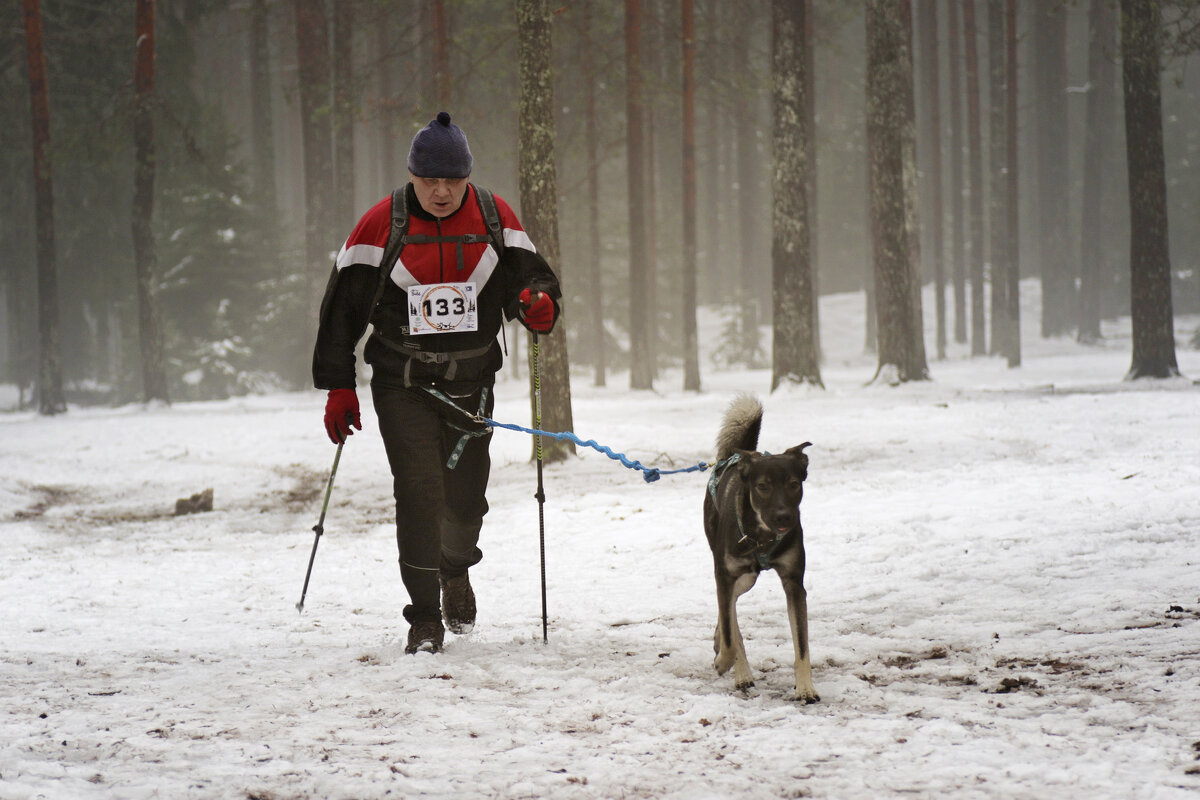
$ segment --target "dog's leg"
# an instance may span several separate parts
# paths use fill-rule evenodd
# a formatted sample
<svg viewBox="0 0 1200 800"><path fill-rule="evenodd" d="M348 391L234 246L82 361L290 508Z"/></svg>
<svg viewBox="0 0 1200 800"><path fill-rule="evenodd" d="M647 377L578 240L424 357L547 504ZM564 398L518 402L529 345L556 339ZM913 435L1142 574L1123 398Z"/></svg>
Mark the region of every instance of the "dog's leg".
<svg viewBox="0 0 1200 800"><path fill-rule="evenodd" d="M754 573L747 573L737 576L730 588L727 584L724 591L718 591L720 608L716 638L716 658L713 665L720 676L733 667L735 688L748 689L754 685L737 619L736 606L738 598L753 586L758 576Z"/></svg>
<svg viewBox="0 0 1200 800"><path fill-rule="evenodd" d="M813 684L808 636L806 592L801 582L781 575L784 591L786 596L789 619L794 647L795 694L793 699L807 703L815 703L820 699Z"/></svg>

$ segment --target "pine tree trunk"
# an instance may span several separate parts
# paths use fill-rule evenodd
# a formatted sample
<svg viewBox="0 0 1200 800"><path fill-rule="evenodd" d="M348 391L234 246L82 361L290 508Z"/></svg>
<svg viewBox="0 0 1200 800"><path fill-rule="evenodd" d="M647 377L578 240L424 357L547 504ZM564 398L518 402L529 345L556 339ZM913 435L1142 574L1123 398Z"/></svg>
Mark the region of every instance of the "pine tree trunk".
<svg viewBox="0 0 1200 800"><path fill-rule="evenodd" d="M1005 105L1006 109L1005 164L1007 171L1005 184L1006 230L1007 243L1005 336L1004 351L1010 369L1021 365L1019 209L1018 91L1017 74L1017 0L1007 0L1005 11Z"/></svg>
<svg viewBox="0 0 1200 800"><path fill-rule="evenodd" d="M585 268L586 296L588 300L590 354L593 366L593 384L598 387L606 386L606 348L607 338L604 323L603 283L601 277L601 242L600 231L598 119L596 109L596 88L597 79L595 61L594 21L593 12L598 0L585 0L582 9L583 49L580 55L584 84L585 149L587 165L586 212L587 242Z"/></svg>
<svg viewBox="0 0 1200 800"><path fill-rule="evenodd" d="M773 155L773 234L772 238L773 304L772 391L785 383L822 385L815 341L812 270L809 255L809 221L807 195L811 159L807 147L807 91L806 60L804 52L804 0L772 0Z"/></svg>
<svg viewBox="0 0 1200 800"><path fill-rule="evenodd" d="M63 388L59 340L57 274L55 247L53 185L50 155L50 119L46 62L39 0L24 0L23 8L31 98L31 117L33 133L35 216L37 247L37 296L39 341L38 396L39 414L52 415L66 411Z"/></svg>
<svg viewBox="0 0 1200 800"><path fill-rule="evenodd" d="M1075 318L1074 274L1067 244L1067 199L1068 169L1066 95L1066 7L1058 0L1038 0L1034 31L1037 73L1036 86L1038 177L1036 191L1038 199L1037 223L1039 247L1038 269L1041 275L1043 294L1041 330L1044 338L1067 333Z"/></svg>
<svg viewBox="0 0 1200 800"><path fill-rule="evenodd" d="M962 0L964 48L966 61L968 128L967 135L970 191L969 200L969 253L971 354L975 356L987 354L984 304L984 198L980 88L975 0Z"/></svg>
<svg viewBox="0 0 1200 800"><path fill-rule="evenodd" d="M1163 142L1161 92L1161 15L1158 0L1121 0L1122 53L1131 229L1131 273L1132 361L1127 378L1164 378L1179 375L1175 352L1168 233L1167 202Z"/></svg>
<svg viewBox="0 0 1200 800"><path fill-rule="evenodd" d="M878 369L874 380L891 383L928 379L923 350L916 347L921 327L914 296L913 246L910 219L912 185L905 174L906 136L912 136L912 73L907 36L909 26L905 18L910 6L903 0L868 0L866 8L867 48L867 134L875 272L875 302L878 330Z"/></svg>
<svg viewBox="0 0 1200 800"><path fill-rule="evenodd" d="M330 80L328 24L323 0L294 0L296 26L305 195L305 295L308 299L308 335L297 338L297 380L308 371L307 346L300 343L314 341L321 298L330 266L328 255L333 248L334 226L329 222L333 199L332 156L332 133L329 115L321 112L328 106Z"/></svg>
<svg viewBox="0 0 1200 800"><path fill-rule="evenodd" d="M132 212L132 235L137 283L144 399L148 401L169 402L166 379L158 290L157 262L152 230L156 160L153 118L155 45L154 32L155 0L137 0L136 24L134 90L135 98L133 128L135 161Z"/></svg>
<svg viewBox="0 0 1200 800"><path fill-rule="evenodd" d="M1007 283L1004 278L1007 259L1005 226L1007 219L1005 205L1005 112L1004 13L1003 0L987 0L988 21L989 129L989 183L988 187L989 249L989 279L991 290L990 315L991 355L1000 355L1003 351Z"/></svg>
<svg viewBox="0 0 1200 800"><path fill-rule="evenodd" d="M352 33L355 16L355 4L353 0L337 0L332 6L332 51L338 55L331 62L333 89L332 106L334 159L333 174L335 196L331 221L337 229L348 229L355 221L355 147L354 138L355 126L353 74L355 50Z"/></svg>
<svg viewBox="0 0 1200 800"><path fill-rule="evenodd" d="M541 253L561 279L557 205L557 184L555 162L554 86L551 65L551 39L550 16L547 0L516 0L520 96L519 103L519 170L521 205L524 226ZM540 364L530 364L539 368L543 430L568 431L573 429L567 338L565 320L561 319L551 335L543 335L538 342ZM562 460L576 451L572 442L544 439L543 460L550 462Z"/></svg>
<svg viewBox="0 0 1200 800"><path fill-rule="evenodd" d="M963 170L963 151L962 74L960 5L954 0L949 1L947 18L949 93L948 103L950 138L950 204L952 231L951 266L955 315L954 342L964 343L968 341L967 326L965 214L963 200L965 185Z"/></svg>
<svg viewBox="0 0 1200 800"><path fill-rule="evenodd" d="M641 0L625 0L625 55L626 71L627 169L630 255L629 274L630 308L630 389L652 389L655 369L652 360L651 334L653 323L652 310L649 305L648 283L651 279L645 224L646 199L644 189L645 174L642 81Z"/></svg>
<svg viewBox="0 0 1200 800"><path fill-rule="evenodd" d="M946 325L947 313L945 297L946 281L945 276L944 211L942 185L942 150L939 78L939 62L937 6L936 2L918 2L916 6L918 38L920 45L922 83L927 107L927 115L923 129L926 134L929 170L926 181L929 187L926 220L929 249L927 259L930 264L935 290L936 338L936 358L946 359L947 333Z"/></svg>
<svg viewBox="0 0 1200 800"><path fill-rule="evenodd" d="M275 175L274 120L271 91L272 77L270 53L269 18L268 0L253 0L250 12L250 44L248 52L251 83L251 135L253 158L252 172L256 191L267 216L273 219L276 215L276 184Z"/></svg>
<svg viewBox="0 0 1200 800"><path fill-rule="evenodd" d="M683 385L684 391L701 391L697 319L697 199L695 151L695 13L694 0L680 0L682 32L682 214L682 227L683 271L681 308L684 373Z"/></svg>
<svg viewBox="0 0 1200 800"><path fill-rule="evenodd" d="M1082 200L1081 274L1079 315L1077 338L1081 343L1094 343L1100 340L1101 297L1105 258L1102 212L1106 191L1105 175L1111 140L1112 89L1115 71L1114 63L1116 26L1109 0L1091 0L1089 11L1088 87L1084 147L1084 166Z"/></svg>

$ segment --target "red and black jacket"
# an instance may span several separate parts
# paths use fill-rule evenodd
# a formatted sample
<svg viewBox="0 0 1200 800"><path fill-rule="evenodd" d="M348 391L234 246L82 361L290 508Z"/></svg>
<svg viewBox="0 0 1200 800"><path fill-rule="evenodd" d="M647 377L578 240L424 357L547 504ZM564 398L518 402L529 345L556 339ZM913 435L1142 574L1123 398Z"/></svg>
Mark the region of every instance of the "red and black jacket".
<svg viewBox="0 0 1200 800"><path fill-rule="evenodd" d="M355 388L355 347L370 321L376 330L367 342L363 357L373 367L373 380L387 386L437 385L455 393L468 393L492 381L504 358L497 337L503 318L514 319L519 309L518 294L526 287L545 292L555 301L556 317L561 293L555 274L535 249L510 206L496 195L504 242L502 258L489 242L407 243L389 274L377 306L372 308L381 279L382 262L391 226L391 197L381 200L362 217L340 250L324 297L313 361L314 386L319 389ZM479 330L419 335L408 334L408 286L467 281L476 283ZM460 208L441 220L422 210L410 183L406 188L409 217L408 238L447 237L488 233L473 185L469 185Z"/></svg>

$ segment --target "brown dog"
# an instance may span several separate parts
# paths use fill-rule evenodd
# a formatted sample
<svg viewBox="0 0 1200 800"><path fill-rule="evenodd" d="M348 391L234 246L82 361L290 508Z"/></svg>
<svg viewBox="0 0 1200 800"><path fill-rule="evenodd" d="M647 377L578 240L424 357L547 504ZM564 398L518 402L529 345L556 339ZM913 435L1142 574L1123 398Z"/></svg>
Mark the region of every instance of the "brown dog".
<svg viewBox="0 0 1200 800"><path fill-rule="evenodd" d="M736 398L727 411L718 436L718 462L709 481L704 503L704 527L714 561L719 619L714 636L715 668L720 676L733 667L735 686L744 690L754 686L736 616L737 599L754 585L761 570L774 569L779 574L786 598L795 655L795 699L810 703L820 700L812 682L807 625L806 592L803 585L805 555L799 509L809 460L803 450L812 443L806 442L776 456L756 452L763 412L760 401L746 394Z"/></svg>

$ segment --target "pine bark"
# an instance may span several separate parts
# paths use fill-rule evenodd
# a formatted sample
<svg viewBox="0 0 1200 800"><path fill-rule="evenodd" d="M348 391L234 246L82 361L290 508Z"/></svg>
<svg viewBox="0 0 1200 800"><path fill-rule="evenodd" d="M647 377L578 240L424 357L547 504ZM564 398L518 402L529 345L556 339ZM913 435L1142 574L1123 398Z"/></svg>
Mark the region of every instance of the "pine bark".
<svg viewBox="0 0 1200 800"><path fill-rule="evenodd" d="M646 199L644 188L645 174L642 69L641 0L625 0L626 127L627 131L627 173L629 222L630 360L630 389L653 389L654 368L651 342L653 316L649 301L649 282L652 278L645 225Z"/></svg>
<svg viewBox="0 0 1200 800"><path fill-rule="evenodd" d="M965 194L963 125L962 100L962 74L963 70L960 5L954 0L949 0L947 17L948 59L948 107L950 138L950 181L949 202L951 218L951 268L955 314L954 341L960 343L968 342L966 282L966 217L963 200Z"/></svg>
<svg viewBox="0 0 1200 800"><path fill-rule="evenodd" d="M987 0L988 19L987 24L989 91L989 152L987 204L988 208L988 277L991 289L990 316L990 353L995 356L1003 352L1007 284L1004 278L1008 255L1006 250L1007 240L1005 228L1007 220L1005 204L1005 90L1004 11L1003 0Z"/></svg>
<svg viewBox="0 0 1200 800"><path fill-rule="evenodd" d="M1161 12L1158 0L1121 0L1122 55L1131 233L1130 271L1131 281L1132 362L1127 378L1164 378L1179 375L1175 351L1168 232L1167 200L1163 143L1161 88Z"/></svg>
<svg viewBox="0 0 1200 800"><path fill-rule="evenodd" d="M518 29L519 95L519 180L523 225L543 256L561 280L557 204L557 183L555 161L554 91L551 64L551 39L550 14L547 0L515 0ZM539 370L543 430L568 431L573 429L569 367L565 319L560 319L552 334L540 336L538 343L539 364L531 363L531 381L534 377L534 366ZM561 461L575 452L574 443L542 438L543 458L549 462Z"/></svg>
<svg viewBox="0 0 1200 800"><path fill-rule="evenodd" d="M315 337L318 311L329 268L329 252L334 247L331 237L336 236L330 217L333 206L332 131L329 115L321 112L329 103L330 72L329 55L329 25L322 0L294 0L296 25L304 177L305 212L305 295L308 299L308 335L299 341L312 341ZM307 374L307 358L298 346L297 351L298 375Z"/></svg>
<svg viewBox="0 0 1200 800"><path fill-rule="evenodd" d="M39 342L38 377L37 389L39 414L52 415L66 411L62 379L54 221L53 180L50 153L51 143L49 97L41 11L39 0L23 0L23 13L31 97L31 116L33 135L33 146L37 267L37 296Z"/></svg>
<svg viewBox="0 0 1200 800"><path fill-rule="evenodd" d="M927 176L928 194L926 219L928 248L927 260L930 265L935 289L936 340L936 359L946 359L947 330L944 224L942 153L942 119L940 111L939 60L937 4L933 2L918 2L915 7L917 18L916 24L920 49L920 72L927 106L925 124L929 171Z"/></svg>
<svg viewBox="0 0 1200 800"><path fill-rule="evenodd" d="M1018 96L1017 59L1017 0L1007 0L1005 8L1005 115L1006 119L1005 154L1006 175L1005 188L1007 253L1006 274L1006 302L1004 352L1009 369L1021 366L1020 293L1019 201Z"/></svg>
<svg viewBox="0 0 1200 800"><path fill-rule="evenodd" d="M1034 31L1036 78L1035 83L1037 170L1037 214L1038 267L1043 289L1041 331L1044 338L1066 334L1075 319L1074 273L1067 244L1067 199L1068 169L1066 94L1066 7L1058 0L1039 0L1036 5Z"/></svg>
<svg viewBox="0 0 1200 800"><path fill-rule="evenodd" d="M970 329L971 355L976 356L986 354L986 325L984 305L984 194L980 84L975 0L962 0L964 53L966 61L967 103L967 137L969 184L969 226L968 257L970 288Z"/></svg>
<svg viewBox="0 0 1200 800"><path fill-rule="evenodd" d="M155 0L137 0L136 9L133 134L134 138L134 193L132 205L132 233L139 312L141 358L144 400L169 402L165 366L156 252L152 230L156 168L154 121Z"/></svg>
<svg viewBox="0 0 1200 800"><path fill-rule="evenodd" d="M913 245L910 224L912 184L905 173L906 137L912 137L912 71L905 16L910 6L903 0L868 0L866 8L867 49L867 135L871 217L875 271L875 303L878 331L878 368L874 381L894 383L928 379L923 349L916 346L920 333L920 317L914 295Z"/></svg>
<svg viewBox="0 0 1200 800"><path fill-rule="evenodd" d="M1100 340L1101 299L1106 257L1102 215L1106 193L1106 160L1110 157L1112 108L1112 90L1115 80L1115 42L1116 26L1110 0L1091 0L1089 11L1088 85L1084 147L1084 163L1081 230L1080 297L1077 339L1083 343L1094 343Z"/></svg>
<svg viewBox="0 0 1200 800"><path fill-rule="evenodd" d="M598 0L585 0L582 7L583 48L580 54L584 85L585 150L587 167L586 210L587 246L584 260L589 333L587 337L593 369L593 384L598 387L605 387L607 378L607 338L604 322L604 308L603 283L601 277L601 245L600 228L598 119L596 105L596 85L598 81L595 62L594 11Z"/></svg>
<svg viewBox="0 0 1200 800"><path fill-rule="evenodd" d="M250 45L248 50L251 85L251 135L253 158L252 172L256 191L268 216L274 217L276 213L276 182L275 177L274 118L271 95L272 75L271 69L268 0L253 0L250 11Z"/></svg>
<svg viewBox="0 0 1200 800"><path fill-rule="evenodd" d="M803 0L772 0L773 151L773 234L772 238L773 308L772 391L784 383L822 385L816 346L812 272L809 249L809 220L807 192L811 159L808 150L807 80L804 47L805 8Z"/></svg>
<svg viewBox="0 0 1200 800"><path fill-rule="evenodd" d="M697 320L697 208L695 110L696 81L695 76L695 15L694 0L680 0L682 35L682 235L683 263L681 310L683 359L684 365L683 388L687 391L701 390Z"/></svg>

